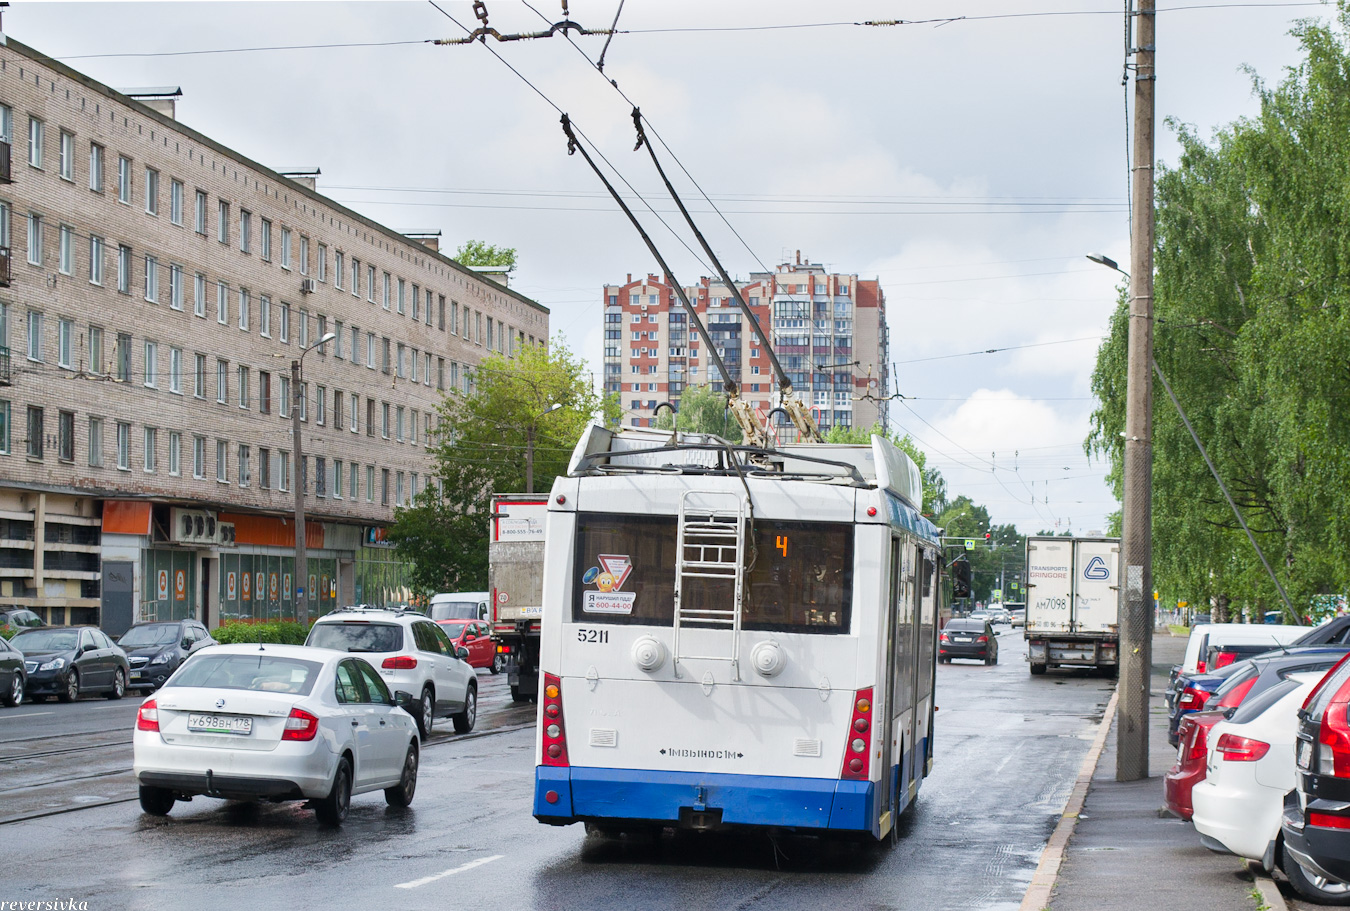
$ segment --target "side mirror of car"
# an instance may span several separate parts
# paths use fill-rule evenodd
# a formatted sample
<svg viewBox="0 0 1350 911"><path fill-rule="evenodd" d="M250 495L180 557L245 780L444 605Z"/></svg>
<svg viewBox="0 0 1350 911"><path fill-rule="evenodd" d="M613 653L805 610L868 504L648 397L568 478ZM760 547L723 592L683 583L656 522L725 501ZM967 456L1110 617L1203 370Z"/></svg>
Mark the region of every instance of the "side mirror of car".
<svg viewBox="0 0 1350 911"><path fill-rule="evenodd" d="M180 642L180 647L185 650L190 649L192 645L192 639L185 637Z"/></svg>
<svg viewBox="0 0 1350 911"><path fill-rule="evenodd" d="M410 693L400 690L394 692L396 705L411 712L415 702L414 697Z"/></svg>
<svg viewBox="0 0 1350 911"><path fill-rule="evenodd" d="M469 650L463 646L456 647L456 657L462 660L467 660L470 656Z"/></svg>
<svg viewBox="0 0 1350 911"><path fill-rule="evenodd" d="M468 642L473 641L477 638L475 634L471 632L466 632L463 637L463 641Z"/></svg>

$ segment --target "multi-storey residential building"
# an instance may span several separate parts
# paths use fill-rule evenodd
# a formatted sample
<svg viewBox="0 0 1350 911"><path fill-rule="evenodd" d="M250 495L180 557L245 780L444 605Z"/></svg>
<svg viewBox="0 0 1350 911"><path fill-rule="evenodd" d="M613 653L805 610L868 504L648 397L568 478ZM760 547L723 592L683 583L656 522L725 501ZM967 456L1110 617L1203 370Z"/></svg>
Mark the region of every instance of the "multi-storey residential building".
<svg viewBox="0 0 1350 911"><path fill-rule="evenodd" d="M437 405L448 390L469 388L472 367L489 351L509 356L548 339L548 310L438 253L435 236L406 237L316 192L316 171L273 171L174 120L175 88L119 93L9 38L0 52L0 267L0 603L33 607L52 624L98 621L115 631L137 618L293 617L295 589L307 588L311 612L343 603L400 600L405 569L382 544L394 511L429 485ZM305 488L309 579L292 580L294 484ZM291 408L300 410L305 462L295 470ZM298 397L291 388L290 364L308 348Z"/></svg>
<svg viewBox="0 0 1350 911"><path fill-rule="evenodd" d="M888 341L884 294L877 280L859 279L856 274L828 273L821 265L801 262L800 257L770 273L754 273L737 288L768 337L797 394L810 406L823 430L836 426L869 427L888 418ZM627 424L651 426L658 407L668 402L675 409L686 387L711 384L722 384L669 280L653 275L635 280L630 273L624 283L604 287L605 391L620 394ZM731 379L738 384L742 396L767 417L775 405L778 381L757 337L723 283L703 277L697 285L682 289L704 322ZM772 421L781 428L785 419L779 414Z"/></svg>

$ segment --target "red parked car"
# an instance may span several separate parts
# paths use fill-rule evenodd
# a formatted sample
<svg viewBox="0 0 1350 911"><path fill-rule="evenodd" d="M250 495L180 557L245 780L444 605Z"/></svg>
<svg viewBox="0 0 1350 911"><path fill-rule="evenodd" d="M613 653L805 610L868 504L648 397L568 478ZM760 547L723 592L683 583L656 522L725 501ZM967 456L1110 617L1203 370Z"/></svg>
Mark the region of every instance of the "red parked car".
<svg viewBox="0 0 1350 911"><path fill-rule="evenodd" d="M1168 810L1184 820L1190 820L1193 814L1192 795L1193 788L1207 776L1208 734L1213 725L1226 718L1224 711L1202 711L1183 716L1177 733L1180 745L1177 761L1164 777L1165 804Z"/></svg>
<svg viewBox="0 0 1350 911"><path fill-rule="evenodd" d="M488 622L459 619L446 619L438 622L456 647L464 646L469 652L468 662L472 668L488 668L492 674L499 674L505 665L505 655L498 653L496 641L492 637Z"/></svg>

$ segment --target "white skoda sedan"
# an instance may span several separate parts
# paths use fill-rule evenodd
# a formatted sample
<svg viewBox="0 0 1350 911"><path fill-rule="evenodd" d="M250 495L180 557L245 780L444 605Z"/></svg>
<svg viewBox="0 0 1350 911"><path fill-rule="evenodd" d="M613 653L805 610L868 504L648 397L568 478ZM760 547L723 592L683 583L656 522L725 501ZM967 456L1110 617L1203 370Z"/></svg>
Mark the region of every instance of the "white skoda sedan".
<svg viewBox="0 0 1350 911"><path fill-rule="evenodd" d="M134 767L142 809L153 815L167 815L176 801L198 795L237 800L308 800L323 825L338 825L345 818L352 795L382 789L390 806L409 806L416 790L420 743L415 721L401 706L415 704L409 693L392 694L376 670L362 658L338 651L293 645L219 645L192 657L139 709L134 737Z"/></svg>

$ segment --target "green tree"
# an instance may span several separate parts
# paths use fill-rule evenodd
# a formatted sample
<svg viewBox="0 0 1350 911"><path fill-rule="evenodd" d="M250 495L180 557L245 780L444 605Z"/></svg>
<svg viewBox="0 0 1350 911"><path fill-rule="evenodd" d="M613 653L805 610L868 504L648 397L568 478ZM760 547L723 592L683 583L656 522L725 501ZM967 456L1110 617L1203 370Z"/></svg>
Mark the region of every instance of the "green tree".
<svg viewBox="0 0 1350 911"><path fill-rule="evenodd" d="M463 265L471 268L492 267L504 267L508 271L513 271L517 264L517 252L515 248L493 246L479 240L468 240L459 247L453 258Z"/></svg>
<svg viewBox="0 0 1350 911"><path fill-rule="evenodd" d="M939 470L927 467L927 456L908 435L901 436L877 423L870 428L834 426L825 434L825 442L835 444L869 444L873 435L882 436L907 454L920 470L923 490L923 514L930 519L941 514L948 507L946 482Z"/></svg>
<svg viewBox="0 0 1350 911"><path fill-rule="evenodd" d="M713 434L734 443L742 443L743 437L739 425L726 409L727 395L709 385L688 387L679 400L679 411L672 417L668 410L662 409L655 426L662 429L676 429L686 432Z"/></svg>
<svg viewBox="0 0 1350 911"><path fill-rule="evenodd" d="M527 466L532 454L534 490L548 491L555 477L565 474L574 446L587 426L595 419L616 427L620 413L617 398L593 393L585 365L559 341L551 346L525 346L512 358L490 355L473 370L471 392L447 394L439 409L440 421L432 450L440 492L429 486L413 505L399 510L388 535L402 556L414 563L412 587L420 593L486 589L488 517L491 494L526 491Z"/></svg>

